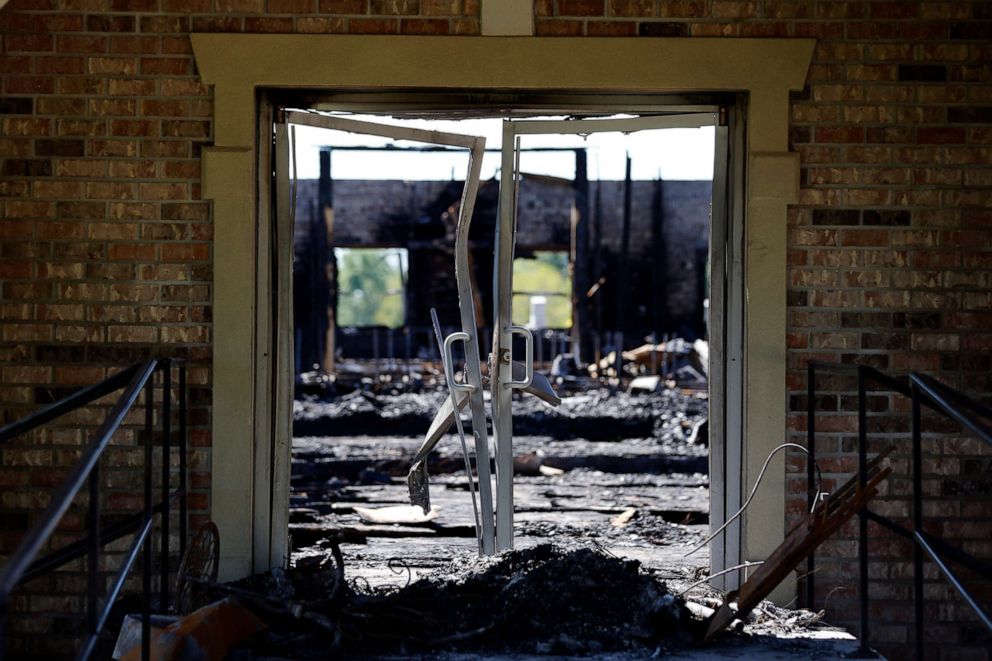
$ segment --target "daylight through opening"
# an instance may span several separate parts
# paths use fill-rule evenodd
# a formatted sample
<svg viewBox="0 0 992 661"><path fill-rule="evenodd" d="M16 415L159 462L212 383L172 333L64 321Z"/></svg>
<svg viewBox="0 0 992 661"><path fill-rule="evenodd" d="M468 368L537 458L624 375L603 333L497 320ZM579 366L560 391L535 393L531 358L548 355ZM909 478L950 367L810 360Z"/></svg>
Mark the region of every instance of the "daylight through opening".
<svg viewBox="0 0 992 661"><path fill-rule="evenodd" d="M293 334L296 354L290 528L294 557L304 557L325 542L330 530L367 545L350 569L376 586L396 580L378 570L399 554L415 575L443 559L484 547L456 428L437 434L429 453L423 453L450 393L431 313L436 312L442 338L465 328L466 313L477 329L478 357L456 342L452 372L457 383L470 383L473 361L487 384L495 375L489 352L500 342L493 329L511 323L528 330L535 375L555 391L549 397L520 389L512 398L512 489L508 500L498 481L510 473L495 455L479 463L477 419L463 411L474 496L488 482L495 508L494 547L513 545L601 543L618 555L638 558L650 566L709 566L708 547L686 555L704 540L710 527L709 409L711 254L715 113L697 113L705 120L673 128L651 127L649 117L574 120L548 117L548 130L522 127L512 144L503 144L504 119L398 119L386 116L346 116L359 121L487 138L465 249L472 294L466 301L456 273L456 236L470 158L466 149L397 137L392 129L359 133L311 126L292 127L294 171L278 173L294 191ZM485 435L508 437L486 385ZM429 486L429 507L412 506L419 457ZM528 354L523 330L506 343L516 362ZM500 228L513 227L513 247L501 264ZM617 130L582 130L581 123L619 121ZM511 502L510 532L500 521L500 503ZM508 181L512 188L510 225L506 224Z"/></svg>

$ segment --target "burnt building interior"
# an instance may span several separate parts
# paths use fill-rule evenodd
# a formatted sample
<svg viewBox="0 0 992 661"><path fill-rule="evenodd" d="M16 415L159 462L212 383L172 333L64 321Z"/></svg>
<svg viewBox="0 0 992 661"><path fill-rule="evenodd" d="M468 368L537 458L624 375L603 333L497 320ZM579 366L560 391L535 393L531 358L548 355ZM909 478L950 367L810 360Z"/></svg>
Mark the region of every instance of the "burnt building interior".
<svg viewBox="0 0 992 661"><path fill-rule="evenodd" d="M334 151L438 151L438 147L328 147L320 151L320 179L297 181L294 277L294 331L297 372L334 372L335 359L410 359L434 354L429 310L436 307L443 328L457 325L459 312L452 254L454 226L462 185L459 181L332 180L330 172ZM706 339L705 309L711 187L706 181L589 181L586 149L557 148L574 156L576 175L573 181L542 175L524 175L520 185L520 215L515 257L524 259L551 252L567 260L571 316L567 325L539 327L537 354L549 363L557 353L571 353L580 365L597 361L627 340L627 349L664 338ZM336 321L339 291L334 248L401 248L406 256L402 282L402 322L397 326L349 326ZM482 181L471 225L472 280L482 284L493 281L492 254L498 202L498 181ZM477 287L477 320L480 327L492 328L492 288ZM523 292L555 295L562 292ZM575 234L580 226L586 235Z"/></svg>
<svg viewBox="0 0 992 661"><path fill-rule="evenodd" d="M523 147L514 256L513 323L532 327L534 369L547 377L561 399L557 408L523 394L513 404L514 547L531 554L551 542L567 549L596 539L622 554L651 555L650 566L658 568L677 560L695 568L707 565L707 552L697 548L709 526L706 358L698 353L708 340L705 315L712 184L707 180L634 179L628 154L624 179L590 178L588 147ZM294 558L299 562L325 553L328 530L365 539L351 567L374 589L390 589L396 577L381 572L403 544L402 564L413 578L443 569L438 558L471 551L476 536L464 482L484 479L477 456L463 456L452 428L424 459L430 478L430 507L411 519L382 520L386 512L409 504L408 481L418 463L418 449L447 390L430 311L435 310L443 337L461 326L453 240L465 181L331 178L334 159L357 151L372 159L436 153L437 147L320 147L318 178L295 180L294 321L296 360L292 487L289 526ZM468 244L481 351L487 354L493 326L494 260L500 181L494 176L479 183ZM380 303L393 296L389 318L354 314L345 302L353 290L369 291L345 261L363 252L379 267L363 271L365 280L379 280L383 270L399 271ZM573 178L528 173L526 155L541 153L575 165ZM530 276L518 265L544 259Z"/></svg>

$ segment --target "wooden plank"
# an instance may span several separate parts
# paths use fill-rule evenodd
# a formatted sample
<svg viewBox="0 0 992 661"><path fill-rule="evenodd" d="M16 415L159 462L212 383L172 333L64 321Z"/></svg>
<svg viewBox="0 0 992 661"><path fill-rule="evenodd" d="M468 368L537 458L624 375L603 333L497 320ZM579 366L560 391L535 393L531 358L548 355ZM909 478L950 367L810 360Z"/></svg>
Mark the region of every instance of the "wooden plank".
<svg viewBox="0 0 992 661"><path fill-rule="evenodd" d="M875 458L869 465L864 489L858 483L859 475L855 475L828 498L803 522L793 528L782 543L737 591L728 593L725 601L709 620L703 642L707 642L724 629L735 619L743 618L756 606L812 552L874 498L878 493L877 487L891 472L887 457L889 450ZM738 605L736 609L730 608L733 601Z"/></svg>

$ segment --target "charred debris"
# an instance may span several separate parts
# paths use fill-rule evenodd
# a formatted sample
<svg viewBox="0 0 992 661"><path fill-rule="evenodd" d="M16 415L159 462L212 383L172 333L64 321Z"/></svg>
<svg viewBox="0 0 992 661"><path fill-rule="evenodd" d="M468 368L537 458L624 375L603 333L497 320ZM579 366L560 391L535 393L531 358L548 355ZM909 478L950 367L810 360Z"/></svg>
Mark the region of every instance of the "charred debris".
<svg viewBox="0 0 992 661"><path fill-rule="evenodd" d="M398 562L393 563L395 583L373 588L359 578L350 578L338 542L329 541L327 556L303 559L287 570L277 569L230 584L199 582L197 596L204 603L233 598L261 621L234 646L246 658L428 657L449 653L549 655L630 658L664 655L699 644L718 598L698 594L690 601L680 594L687 582L686 574L669 584L664 573L646 570L638 561L620 558L599 547L564 549L550 543L483 558L467 556L453 560L426 577L411 582L410 569ZM780 609L766 602L720 636L723 642L734 646L759 637L822 629L821 614ZM799 641L792 647L803 650Z"/></svg>

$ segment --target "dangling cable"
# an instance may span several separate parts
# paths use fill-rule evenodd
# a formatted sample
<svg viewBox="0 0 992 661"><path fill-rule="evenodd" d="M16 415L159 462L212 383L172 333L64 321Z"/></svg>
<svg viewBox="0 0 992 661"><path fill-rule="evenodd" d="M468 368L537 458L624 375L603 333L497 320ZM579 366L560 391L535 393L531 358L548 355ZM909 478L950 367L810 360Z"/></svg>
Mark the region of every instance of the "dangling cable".
<svg viewBox="0 0 992 661"><path fill-rule="evenodd" d="M707 582L713 578L739 570L762 565L765 561L756 561L752 562L746 562L714 573L692 583L676 594L680 596L697 586Z"/></svg>
<svg viewBox="0 0 992 661"><path fill-rule="evenodd" d="M772 450L767 457L754 485L748 497L742 507L719 528L682 557L686 558L705 546L724 530L746 510L754 496L772 459L776 453L787 448L792 448L800 450L809 456L809 451L804 447L795 443L783 443ZM818 465L814 463L818 477L816 494L814 498L814 510L820 499L820 485L822 482L822 476Z"/></svg>

